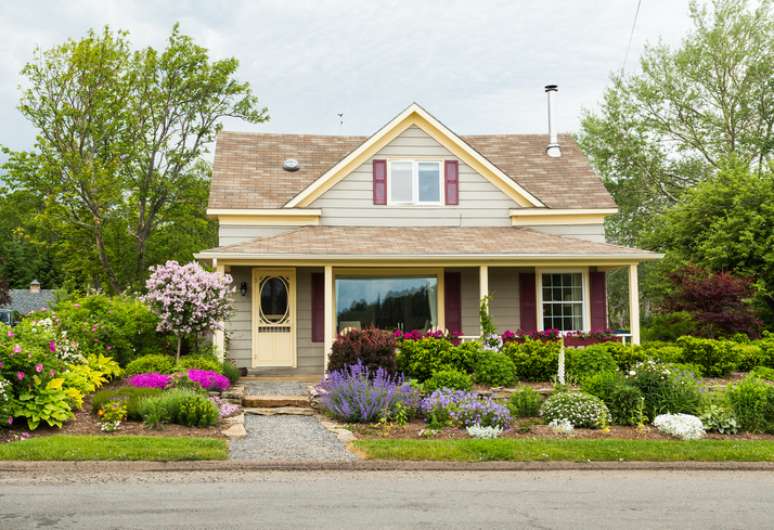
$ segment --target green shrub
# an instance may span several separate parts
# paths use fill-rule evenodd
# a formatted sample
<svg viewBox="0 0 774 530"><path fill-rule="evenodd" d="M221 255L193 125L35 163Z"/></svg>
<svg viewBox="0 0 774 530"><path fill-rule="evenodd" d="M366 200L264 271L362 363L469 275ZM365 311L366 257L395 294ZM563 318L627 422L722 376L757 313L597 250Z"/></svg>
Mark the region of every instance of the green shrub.
<svg viewBox="0 0 774 530"><path fill-rule="evenodd" d="M539 415L540 409L543 402L543 396L531 387L522 387L512 394L509 401L509 408L512 414L517 417L534 417Z"/></svg>
<svg viewBox="0 0 774 530"><path fill-rule="evenodd" d="M573 376L580 378L592 374L604 372L616 371L618 367L617 363L608 349L601 344L597 345L593 345L582 348L568 348L566 351L566 371Z"/></svg>
<svg viewBox="0 0 774 530"><path fill-rule="evenodd" d="M726 393L728 401L735 415L740 428L745 431L774 433L774 386L769 384L754 376L748 376L739 383L730 387Z"/></svg>
<svg viewBox="0 0 774 530"><path fill-rule="evenodd" d="M627 371L634 365L647 359L648 358L642 347L629 344L625 344L615 341L611 341L594 345L595 348L604 349L609 352L621 370Z"/></svg>
<svg viewBox="0 0 774 530"><path fill-rule="evenodd" d="M433 373L446 369L453 369L470 374L474 372L480 358L484 355L484 351L480 343L476 342L465 343L455 346L448 339L425 338L418 340L400 340L397 360L399 370L408 376L413 377L420 381L424 381L431 377Z"/></svg>
<svg viewBox="0 0 774 530"><path fill-rule="evenodd" d="M725 406L710 404L703 411L700 417L705 430L710 431L718 432L722 434L736 434L738 430L738 423L735 415L732 410Z"/></svg>
<svg viewBox="0 0 774 530"><path fill-rule="evenodd" d="M328 372L340 371L359 362L367 367L369 371L374 372L381 367L391 373L396 371L396 340L391 332L371 327L364 329L352 329L345 333L338 336L334 342L329 357Z"/></svg>
<svg viewBox="0 0 774 530"><path fill-rule="evenodd" d="M500 352L488 351L479 358L478 363L475 368L474 377L476 383L489 386L511 386L516 381L515 368L513 361L506 355Z"/></svg>
<svg viewBox="0 0 774 530"><path fill-rule="evenodd" d="M114 389L109 389L98 392L93 395L91 405L92 405L91 412L95 414L107 403L113 401L121 402L127 407L127 419L139 421L143 418L140 412L140 402L146 398L157 396L161 394L162 390L154 388L140 388L127 386Z"/></svg>
<svg viewBox="0 0 774 530"><path fill-rule="evenodd" d="M634 366L627 376L627 381L640 390L645 401L645 414L651 420L661 413L677 413L696 414L701 400L701 395L697 378L690 372L653 361L647 361Z"/></svg>
<svg viewBox="0 0 774 530"><path fill-rule="evenodd" d="M516 375L519 379L531 381L550 381L556 376L558 367L558 355L560 347L558 341L545 341L526 339L523 343L511 342L505 345L502 351L512 360L516 370Z"/></svg>
<svg viewBox="0 0 774 530"><path fill-rule="evenodd" d="M592 395L582 392L556 392L543 403L540 413L548 423L554 420L566 420L572 423L574 427L603 428L609 424L609 411L602 400Z"/></svg>
<svg viewBox="0 0 774 530"><path fill-rule="evenodd" d="M642 337L644 341L673 341L682 336L691 335L697 329L697 325L690 313L683 311L670 313L653 315L642 327Z"/></svg>
<svg viewBox="0 0 774 530"><path fill-rule="evenodd" d="M219 373L223 373L223 364L215 357L207 355L189 355L181 358L177 363L175 370L178 371L185 371L188 369L197 369L213 371Z"/></svg>
<svg viewBox="0 0 774 530"><path fill-rule="evenodd" d="M725 340L716 340L685 336L677 339L677 344L683 349L682 362L689 363L694 363L702 366L704 375L714 377L720 377L726 375L735 369L739 363L738 352L734 347L735 343Z"/></svg>
<svg viewBox="0 0 774 530"><path fill-rule="evenodd" d="M213 425L217 420L217 407L205 396L197 392L186 389L174 389L162 392L159 396L145 398L140 402L139 411L146 425L155 428L167 423L173 423L190 426L206 426ZM208 402L211 406L207 405L203 402Z"/></svg>
<svg viewBox="0 0 774 530"><path fill-rule="evenodd" d="M644 414L644 399L639 389L628 383L625 377L619 372L603 372L586 377L581 384L582 390L603 400L608 408L612 423L620 425L638 425L646 421Z"/></svg>
<svg viewBox="0 0 774 530"><path fill-rule="evenodd" d="M222 374L226 376L229 380L232 385L236 384L240 378L241 374L239 369L233 362L229 360L224 360L222 367Z"/></svg>
<svg viewBox="0 0 774 530"><path fill-rule="evenodd" d="M469 391L472 387L472 378L468 374L452 368L448 368L437 371L428 379L423 384L423 390L429 394L436 390L445 388L455 390L462 390Z"/></svg>
<svg viewBox="0 0 774 530"><path fill-rule="evenodd" d="M216 425L219 418L219 411L217 406L206 396L189 396L181 402L175 419L175 423L192 427L207 427Z"/></svg>
<svg viewBox="0 0 774 530"><path fill-rule="evenodd" d="M128 364L125 369L125 375L128 376L143 373L156 372L166 374L175 372L175 360L171 355L157 354L151 354L139 357Z"/></svg>
<svg viewBox="0 0 774 530"><path fill-rule="evenodd" d="M769 381L774 382L774 369L764 366L757 366L750 371L750 375L752 375Z"/></svg>
<svg viewBox="0 0 774 530"><path fill-rule="evenodd" d="M768 360L765 355L764 350L760 343L737 343L732 346L735 351L736 356L738 360L738 364L737 368L742 371L749 371L758 366L766 366Z"/></svg>
<svg viewBox="0 0 774 530"><path fill-rule="evenodd" d="M679 363L683 361L683 349L673 343L656 342L652 342L645 345L641 346L641 356L645 358L642 360L652 360L664 363Z"/></svg>

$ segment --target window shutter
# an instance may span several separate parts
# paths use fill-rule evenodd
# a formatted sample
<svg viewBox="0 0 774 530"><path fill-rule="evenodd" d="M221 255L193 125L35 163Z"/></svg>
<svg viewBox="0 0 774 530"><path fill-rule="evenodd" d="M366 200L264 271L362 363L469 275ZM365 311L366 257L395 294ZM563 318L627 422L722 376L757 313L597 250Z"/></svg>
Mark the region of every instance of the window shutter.
<svg viewBox="0 0 774 530"><path fill-rule="evenodd" d="M461 299L461 272L445 272L444 277L444 298L445 320L445 327L452 332L462 334Z"/></svg>
<svg viewBox="0 0 774 530"><path fill-rule="evenodd" d="M383 205L387 204L387 164L386 160L373 160L373 204L378 205Z"/></svg>
<svg viewBox="0 0 774 530"><path fill-rule="evenodd" d="M324 342L324 275L325 274L316 272L311 274L311 300L312 342Z"/></svg>
<svg viewBox="0 0 774 530"><path fill-rule="evenodd" d="M537 331L536 318L536 288L535 273L519 273L519 296L520 326L521 330L527 332L533 332Z"/></svg>
<svg viewBox="0 0 774 530"><path fill-rule="evenodd" d="M589 272L590 286L591 331L598 331L604 330L608 328L607 315L606 286L606 273L603 271Z"/></svg>
<svg viewBox="0 0 774 530"><path fill-rule="evenodd" d="M458 161L454 160L448 160L444 162L445 186L445 203L448 205L458 205L459 201L459 174Z"/></svg>

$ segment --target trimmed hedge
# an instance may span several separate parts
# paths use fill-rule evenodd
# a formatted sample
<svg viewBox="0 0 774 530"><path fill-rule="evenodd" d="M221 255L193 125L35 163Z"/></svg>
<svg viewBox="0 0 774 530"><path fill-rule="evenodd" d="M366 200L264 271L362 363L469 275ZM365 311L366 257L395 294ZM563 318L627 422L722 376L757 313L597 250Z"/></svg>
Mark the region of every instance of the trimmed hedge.
<svg viewBox="0 0 774 530"><path fill-rule="evenodd" d="M522 343L510 342L503 347L502 352L509 357L515 366L516 376L520 379L530 381L549 381L557 374L559 347L559 343L555 341L546 341L527 339Z"/></svg>

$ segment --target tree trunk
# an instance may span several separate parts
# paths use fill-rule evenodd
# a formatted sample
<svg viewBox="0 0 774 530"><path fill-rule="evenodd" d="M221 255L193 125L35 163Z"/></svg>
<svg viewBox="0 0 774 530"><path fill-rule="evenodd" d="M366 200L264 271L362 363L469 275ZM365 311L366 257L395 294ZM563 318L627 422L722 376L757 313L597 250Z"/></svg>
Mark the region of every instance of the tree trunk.
<svg viewBox="0 0 774 530"><path fill-rule="evenodd" d="M101 229L101 225L99 220L96 220L95 231L95 240L97 247L101 266L107 276L110 287L113 294L116 294L121 291L119 284L112 268L109 262Z"/></svg>
<svg viewBox="0 0 774 530"><path fill-rule="evenodd" d="M177 346L176 357L176 361L179 362L181 353L181 347L182 341L181 336L177 335Z"/></svg>

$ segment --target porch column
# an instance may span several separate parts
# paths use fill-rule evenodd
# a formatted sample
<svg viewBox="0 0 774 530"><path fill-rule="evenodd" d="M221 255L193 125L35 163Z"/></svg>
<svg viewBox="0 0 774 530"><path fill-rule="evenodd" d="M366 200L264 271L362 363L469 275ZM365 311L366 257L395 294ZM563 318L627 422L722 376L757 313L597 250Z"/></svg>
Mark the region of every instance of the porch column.
<svg viewBox="0 0 774 530"><path fill-rule="evenodd" d="M640 344L640 317L639 302L638 279L638 264L631 264L629 267L629 304L630 324L631 342L636 345Z"/></svg>
<svg viewBox="0 0 774 530"><path fill-rule="evenodd" d="M489 295L488 269L488 265L480 265L479 270L479 284L480 290L479 305L483 299ZM483 329L480 329L480 333L484 334L483 333Z"/></svg>
<svg viewBox="0 0 774 530"><path fill-rule="evenodd" d="M335 323L334 316L335 310L333 300L334 287L333 270L332 265L326 265L324 268L324 375L328 370L328 360L334 340L335 334Z"/></svg>
<svg viewBox="0 0 774 530"><path fill-rule="evenodd" d="M213 344L217 358L223 363L225 356L225 342L224 321L219 321L219 325L220 329L215 329L213 336ZM217 274L222 277L225 273L225 266L221 264L216 264L216 270Z"/></svg>

